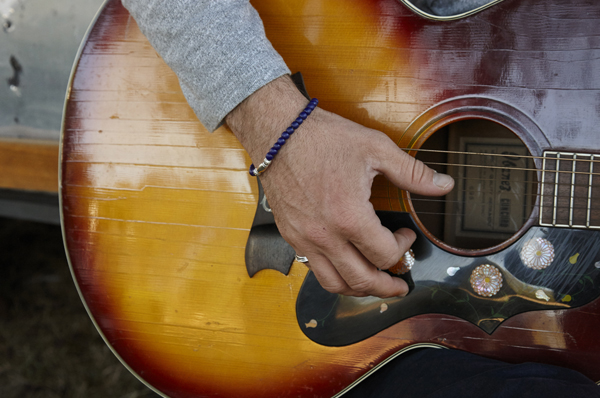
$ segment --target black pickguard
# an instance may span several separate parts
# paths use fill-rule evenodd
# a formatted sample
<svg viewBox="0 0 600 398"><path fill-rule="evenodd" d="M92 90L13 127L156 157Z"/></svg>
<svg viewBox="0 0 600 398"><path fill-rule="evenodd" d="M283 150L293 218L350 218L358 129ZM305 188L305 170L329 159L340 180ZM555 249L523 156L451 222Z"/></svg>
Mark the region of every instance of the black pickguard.
<svg viewBox="0 0 600 398"><path fill-rule="evenodd" d="M299 325L308 338L320 344L331 346L341 346L359 342L396 323L419 314L435 313L452 315L469 321L490 334L505 320L519 313L538 310L574 308L590 302L599 296L600 292L600 233L594 231L539 227L533 227L511 246L492 255L477 257L463 257L446 252L434 244L421 233L408 213L390 212L377 212L383 224L391 230L406 226L414 230L418 237L412 248L416 261L411 271L404 276L411 287L410 293L404 298L379 299L374 297L357 298L328 293L321 287L312 273L308 273L297 299L297 317ZM535 237L543 237L554 244L555 256L553 263L544 270L534 270L524 266L519 255L524 243ZM472 271L481 264L495 265L503 275L503 286L495 296L488 298L476 295L469 281Z"/></svg>

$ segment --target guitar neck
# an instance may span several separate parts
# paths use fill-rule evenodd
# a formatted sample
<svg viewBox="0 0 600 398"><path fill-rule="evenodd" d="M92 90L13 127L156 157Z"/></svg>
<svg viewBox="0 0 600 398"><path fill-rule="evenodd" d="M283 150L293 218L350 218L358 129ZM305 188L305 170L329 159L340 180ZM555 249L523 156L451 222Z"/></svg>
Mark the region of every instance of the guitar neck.
<svg viewBox="0 0 600 398"><path fill-rule="evenodd" d="M543 226L570 228L600 229L600 195L598 188L600 181L600 155L565 152L548 151L543 154L541 177L539 224Z"/></svg>

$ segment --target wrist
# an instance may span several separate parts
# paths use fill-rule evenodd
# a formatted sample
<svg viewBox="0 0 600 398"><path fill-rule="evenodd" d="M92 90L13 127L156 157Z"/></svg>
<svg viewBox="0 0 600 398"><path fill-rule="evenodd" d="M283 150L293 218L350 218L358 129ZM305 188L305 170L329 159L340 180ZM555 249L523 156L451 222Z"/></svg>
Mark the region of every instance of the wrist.
<svg viewBox="0 0 600 398"><path fill-rule="evenodd" d="M299 113L305 108L307 103L306 99L298 90L290 77L286 75L274 80L261 88L247 98L226 116L226 123L248 153L255 165L261 164L269 150L278 139L283 131L297 118Z"/></svg>
<svg viewBox="0 0 600 398"><path fill-rule="evenodd" d="M304 109L292 123L283 131L278 139L270 149L262 163L256 167L252 163L249 169L249 173L253 176L257 176L263 173L268 167L274 159L277 154L281 151L288 140L304 122L309 115L313 112L318 104L319 100L313 97Z"/></svg>

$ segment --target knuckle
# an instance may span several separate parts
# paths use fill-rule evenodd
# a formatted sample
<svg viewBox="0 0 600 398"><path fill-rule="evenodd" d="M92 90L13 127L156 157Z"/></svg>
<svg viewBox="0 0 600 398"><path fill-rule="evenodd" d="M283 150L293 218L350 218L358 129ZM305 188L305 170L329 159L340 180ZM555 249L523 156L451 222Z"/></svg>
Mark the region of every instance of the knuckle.
<svg viewBox="0 0 600 398"><path fill-rule="evenodd" d="M372 279L366 278L361 278L351 281L347 281L350 288L355 291L364 293L368 293L374 290L374 282Z"/></svg>
<svg viewBox="0 0 600 398"><path fill-rule="evenodd" d="M304 225L301 231L302 236L303 234L303 239L309 242L313 245L317 247L322 247L327 246L330 239L330 234L327 227L321 224L309 223L311 224Z"/></svg>
<svg viewBox="0 0 600 398"><path fill-rule="evenodd" d="M330 293L335 294L344 294L348 291L347 287L341 284L334 284L332 285L322 285L323 288Z"/></svg>
<svg viewBox="0 0 600 398"><path fill-rule="evenodd" d="M418 160L414 160L412 167L411 178L413 184L420 184L424 182L426 178L427 170L427 166L426 168L425 164Z"/></svg>
<svg viewBox="0 0 600 398"><path fill-rule="evenodd" d="M393 253L390 253L386 256L381 258L381 261L375 265L379 267L378 268L386 270L392 267L398 263L402 257L403 253L402 254L397 252Z"/></svg>
<svg viewBox="0 0 600 398"><path fill-rule="evenodd" d="M282 227L278 225L278 229L281 236L287 242L293 245L295 244L308 245L320 247L327 242L329 235L327 228L320 224L309 222L300 223L292 227L285 225L287 226Z"/></svg>
<svg viewBox="0 0 600 398"><path fill-rule="evenodd" d="M335 227L343 236L352 237L356 236L360 232L361 228L362 222L358 212L348 206L344 206L344 208L339 210L336 215L334 221Z"/></svg>
<svg viewBox="0 0 600 398"><path fill-rule="evenodd" d="M341 280L322 278L317 277L318 281L322 288L331 293L336 294L344 294L348 293L349 289L345 282Z"/></svg>

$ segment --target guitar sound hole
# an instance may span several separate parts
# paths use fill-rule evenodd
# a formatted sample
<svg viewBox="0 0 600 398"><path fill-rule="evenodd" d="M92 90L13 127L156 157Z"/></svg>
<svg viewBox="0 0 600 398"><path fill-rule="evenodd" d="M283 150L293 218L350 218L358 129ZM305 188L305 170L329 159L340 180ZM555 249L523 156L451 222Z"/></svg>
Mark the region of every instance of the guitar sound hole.
<svg viewBox="0 0 600 398"><path fill-rule="evenodd" d="M527 148L515 134L506 128L496 123L481 119L470 119L457 122L436 131L419 150L416 156L438 172L450 174L455 180L455 186L452 192L444 197L427 197L411 194L411 202L418 218L429 233L439 240L454 248L473 250L484 249L499 245L512 237L527 222L536 204L537 186L537 176L533 159Z"/></svg>

